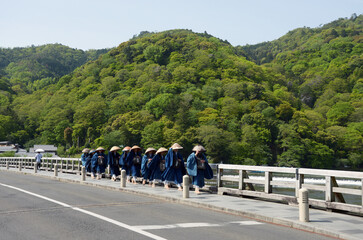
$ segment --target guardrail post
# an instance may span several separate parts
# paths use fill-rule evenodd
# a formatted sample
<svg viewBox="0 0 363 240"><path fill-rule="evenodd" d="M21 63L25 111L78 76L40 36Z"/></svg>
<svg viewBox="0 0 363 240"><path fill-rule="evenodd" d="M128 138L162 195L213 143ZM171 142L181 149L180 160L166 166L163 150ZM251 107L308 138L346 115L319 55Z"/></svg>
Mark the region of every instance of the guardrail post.
<svg viewBox="0 0 363 240"><path fill-rule="evenodd" d="M220 169L218 166L217 171L217 187L220 188L218 187L223 187L222 177L223 175L223 169Z"/></svg>
<svg viewBox="0 0 363 240"><path fill-rule="evenodd" d="M22 171L22 163L23 162L19 161L19 171Z"/></svg>
<svg viewBox="0 0 363 240"><path fill-rule="evenodd" d="M59 160L61 161L61 171L63 174L63 159Z"/></svg>
<svg viewBox="0 0 363 240"><path fill-rule="evenodd" d="M332 178L331 176L327 176L325 177L326 181L326 185L325 196L325 201L329 202L333 202L334 201L333 186L332 182Z"/></svg>
<svg viewBox="0 0 363 240"><path fill-rule="evenodd" d="M189 181L190 179L188 175L184 175L183 178L183 198L189 198Z"/></svg>
<svg viewBox="0 0 363 240"><path fill-rule="evenodd" d="M9 170L9 161L6 161L6 169Z"/></svg>
<svg viewBox="0 0 363 240"><path fill-rule="evenodd" d="M37 163L38 162L34 161L34 173L37 173Z"/></svg>
<svg viewBox="0 0 363 240"><path fill-rule="evenodd" d="M309 207L308 190L305 188L303 188L299 190L299 220L303 222L309 222Z"/></svg>
<svg viewBox="0 0 363 240"><path fill-rule="evenodd" d="M264 189L265 193L272 193L272 187L270 183L272 179L272 173L267 171L265 173L265 185Z"/></svg>
<svg viewBox="0 0 363 240"><path fill-rule="evenodd" d="M54 165L54 176L57 177L58 175L58 165Z"/></svg>
<svg viewBox="0 0 363 240"><path fill-rule="evenodd" d="M68 160L66 160L66 173L68 170L69 165Z"/></svg>
<svg viewBox="0 0 363 240"><path fill-rule="evenodd" d="M74 170L74 160L72 160L72 173Z"/></svg>
<svg viewBox="0 0 363 240"><path fill-rule="evenodd" d="M126 170L121 170L121 174L120 185L121 188L125 188L126 186Z"/></svg>
<svg viewBox="0 0 363 240"><path fill-rule="evenodd" d="M304 174L299 174L299 170L297 167L295 177L296 181L295 196L296 197L300 196L299 195L299 190L301 189L304 182Z"/></svg>
<svg viewBox="0 0 363 240"><path fill-rule="evenodd" d="M81 176L82 181L86 181L86 168L84 167L82 167L82 171Z"/></svg>

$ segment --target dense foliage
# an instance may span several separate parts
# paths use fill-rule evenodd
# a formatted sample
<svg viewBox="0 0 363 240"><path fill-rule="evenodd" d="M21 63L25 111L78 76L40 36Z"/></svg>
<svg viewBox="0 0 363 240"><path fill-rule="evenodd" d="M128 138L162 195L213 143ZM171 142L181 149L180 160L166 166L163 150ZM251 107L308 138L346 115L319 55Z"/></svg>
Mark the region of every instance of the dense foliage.
<svg viewBox="0 0 363 240"><path fill-rule="evenodd" d="M7 78L11 84L14 91L18 93L26 92L27 93L43 88L46 86L57 82L59 78L71 72L76 68L91 60L97 59L99 55L106 53L108 49L82 51L84 50L73 49L59 44L47 44L49 45L37 46L33 46L25 48L0 48L0 76Z"/></svg>
<svg viewBox="0 0 363 240"><path fill-rule="evenodd" d="M35 143L56 144L69 154L75 153L85 146L89 147L139 144L143 147L168 147L176 141L184 147L184 155L189 154L194 144L199 143L204 145L212 161L242 164L313 167L322 168L363 167L363 121L362 15L349 19L341 19L317 29L296 29L277 41L256 46L235 47L206 33L200 34L185 30L175 30L158 33L143 32L139 35L80 67L56 81L37 88L31 88L32 94L20 94L10 77L1 78L0 120L2 124L0 130L0 138L7 138L29 146ZM270 46L290 46L277 51L271 51ZM301 35L304 31L308 32L306 39ZM269 52L273 55L264 60Z"/></svg>

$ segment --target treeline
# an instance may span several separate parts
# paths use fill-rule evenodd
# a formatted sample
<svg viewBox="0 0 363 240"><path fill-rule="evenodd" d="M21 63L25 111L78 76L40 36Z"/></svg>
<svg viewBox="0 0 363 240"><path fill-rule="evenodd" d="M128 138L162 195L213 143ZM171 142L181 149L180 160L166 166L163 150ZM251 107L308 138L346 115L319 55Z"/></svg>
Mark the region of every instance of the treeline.
<svg viewBox="0 0 363 240"><path fill-rule="evenodd" d="M196 143L202 144L207 150L211 161L241 164L326 168L363 167L363 132L362 25L362 15L353 18L336 20L333 25L311 30L316 32L301 42L296 34L289 34L271 44L297 45L293 48L276 53L269 61L262 60L265 55L251 54L252 48L235 47L206 33L200 34L187 30L175 30L158 33L143 32L139 35L80 67L56 81L38 89L33 89L31 94L19 94L11 81L3 77L4 86L1 93L14 97L4 105L1 100L0 116L1 120L0 138L7 138L28 146L38 143L59 145L61 154L77 154L81 148L101 146L108 148L114 145L140 145L144 148L151 147L168 147L176 141L183 146L187 155ZM322 34L327 31L341 32L345 28L348 36ZM350 36L349 29L354 27L357 32ZM256 63L246 59L253 59Z"/></svg>
<svg viewBox="0 0 363 240"><path fill-rule="evenodd" d="M60 77L70 73L78 67L89 61L97 59L100 55L110 51L106 49L84 51L67 47L60 44L47 44L49 45L38 46L34 46L23 48L0 48L0 76L5 82L5 78L12 86L12 90L18 93L30 93L34 91L45 87L58 81Z"/></svg>

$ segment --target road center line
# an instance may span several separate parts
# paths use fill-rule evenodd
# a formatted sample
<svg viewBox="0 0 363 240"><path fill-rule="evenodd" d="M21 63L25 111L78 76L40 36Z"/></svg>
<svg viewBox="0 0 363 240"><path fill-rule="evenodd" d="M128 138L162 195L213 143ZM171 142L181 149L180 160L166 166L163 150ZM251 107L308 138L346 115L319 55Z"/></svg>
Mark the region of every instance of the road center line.
<svg viewBox="0 0 363 240"><path fill-rule="evenodd" d="M77 207L74 207L65 203L46 197L26 190L6 184L0 183L1 186L16 190L36 197L51 202L55 203L64 207L69 208L74 210L97 218L102 220L116 225L129 230L143 235L156 240L165 240L167 239L161 237L145 231L136 227L131 226L113 219L94 213Z"/></svg>

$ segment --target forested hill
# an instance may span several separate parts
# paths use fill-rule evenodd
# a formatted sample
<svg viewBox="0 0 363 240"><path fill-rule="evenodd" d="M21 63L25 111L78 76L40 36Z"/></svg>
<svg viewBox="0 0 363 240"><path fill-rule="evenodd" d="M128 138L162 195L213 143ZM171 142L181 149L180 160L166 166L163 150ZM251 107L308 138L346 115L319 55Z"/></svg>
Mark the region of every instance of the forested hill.
<svg viewBox="0 0 363 240"><path fill-rule="evenodd" d="M48 45L25 47L27 48L0 48L0 78L4 78L1 80L10 82L14 91L19 93L26 92L28 93L46 86L57 81L62 76L70 73L80 66L91 60L96 60L100 55L105 53L110 50L105 49L97 50L90 50L86 51L75 49L59 44L48 44Z"/></svg>
<svg viewBox="0 0 363 240"><path fill-rule="evenodd" d="M363 15L359 15L353 14L350 19L345 19L341 18L337 20L317 28L310 28L306 27L293 30L276 40L253 45L239 46L237 48L245 52L251 60L259 64L269 63L276 59L276 56L281 53L290 53L292 52L309 53L320 51L326 52L327 46L333 39L333 43L335 40L348 42L352 41L357 42L363 42L362 30L363 26Z"/></svg>
<svg viewBox="0 0 363 240"><path fill-rule="evenodd" d="M293 65L300 60L300 55L289 54L289 61L272 63L262 66L247 60L240 49L207 34L200 34L185 30L174 30L135 37L100 57L78 68L73 72L60 78L56 83L48 85L30 94L17 94L3 110L0 138L7 138L30 146L35 143L48 143L69 148L67 153L77 153L85 146L89 147L138 144L144 147L168 147L176 141L184 147L184 157L189 154L194 144L199 143L206 147L208 155L212 161L245 164L312 167L323 168L362 167L363 137L362 107L363 103L362 61L362 43L353 38L342 37L349 47L346 54L336 54L324 65L313 65L314 58L307 58L307 65L300 75L292 75L284 64L289 62ZM302 93L301 86L308 86L304 89L308 94L313 90L313 102L306 101L308 95ZM352 59L358 62L354 65L343 66ZM309 76L301 75L308 71L312 72ZM340 75L347 68L345 75Z"/></svg>

